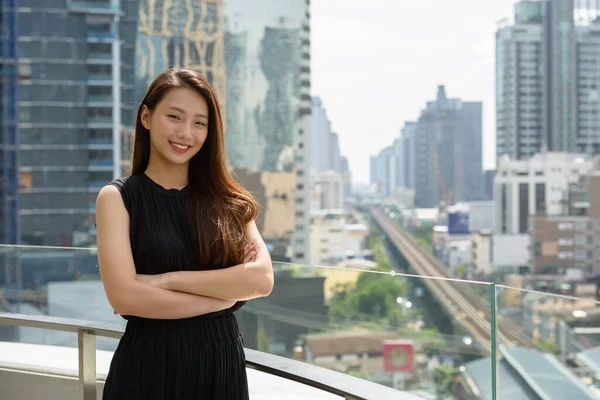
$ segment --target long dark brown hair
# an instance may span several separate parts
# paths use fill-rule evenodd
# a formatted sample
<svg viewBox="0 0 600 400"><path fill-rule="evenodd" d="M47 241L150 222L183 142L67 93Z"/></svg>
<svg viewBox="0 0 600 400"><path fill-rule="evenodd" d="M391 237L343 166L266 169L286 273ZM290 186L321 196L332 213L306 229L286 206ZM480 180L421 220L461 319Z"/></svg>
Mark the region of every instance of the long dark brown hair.
<svg viewBox="0 0 600 400"><path fill-rule="evenodd" d="M199 73L191 70L171 68L159 75L149 87L141 103L137 114L131 176L143 173L148 166L150 155L150 132L142 125L141 117L144 104L152 112L168 91L177 88L189 88L197 91L205 100L209 109L208 133L202 148L190 161L188 175L188 204L196 223L200 247L200 255L202 264L218 267L228 267L243 262L244 247L246 243L245 226L258 216L258 204L251 194L238 184L229 173L226 161L223 123L218 100L213 88L205 77Z"/></svg>

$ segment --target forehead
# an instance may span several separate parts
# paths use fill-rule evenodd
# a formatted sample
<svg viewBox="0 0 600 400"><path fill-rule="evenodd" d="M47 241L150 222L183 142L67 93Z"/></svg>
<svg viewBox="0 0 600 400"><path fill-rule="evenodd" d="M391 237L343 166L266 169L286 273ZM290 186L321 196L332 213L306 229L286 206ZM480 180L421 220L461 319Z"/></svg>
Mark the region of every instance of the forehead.
<svg viewBox="0 0 600 400"><path fill-rule="evenodd" d="M201 113L208 113L208 105L203 96L194 89L186 88L175 88L177 89L172 89L167 92L162 100L159 104L159 106L168 108L171 107L176 107L190 114Z"/></svg>

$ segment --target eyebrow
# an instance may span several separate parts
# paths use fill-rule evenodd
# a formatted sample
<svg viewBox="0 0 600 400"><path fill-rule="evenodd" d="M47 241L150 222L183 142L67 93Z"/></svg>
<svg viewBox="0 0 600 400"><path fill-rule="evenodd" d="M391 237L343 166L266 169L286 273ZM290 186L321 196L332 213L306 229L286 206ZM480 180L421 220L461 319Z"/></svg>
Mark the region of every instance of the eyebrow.
<svg viewBox="0 0 600 400"><path fill-rule="evenodd" d="M173 106L172 106L168 108L180 112L184 114L186 114L186 113L183 109ZM196 114L195 113L195 117L209 118L207 117L209 116L202 114L198 114L200 113Z"/></svg>

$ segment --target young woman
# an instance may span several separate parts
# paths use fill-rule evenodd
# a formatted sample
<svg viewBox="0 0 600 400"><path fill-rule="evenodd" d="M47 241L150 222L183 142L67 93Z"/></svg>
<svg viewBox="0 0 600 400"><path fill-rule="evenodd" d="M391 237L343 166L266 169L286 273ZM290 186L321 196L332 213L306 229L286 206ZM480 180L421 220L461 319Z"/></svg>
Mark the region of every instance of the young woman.
<svg viewBox="0 0 600 400"><path fill-rule="evenodd" d="M273 286L273 272L269 254L254 222L259 207L251 195L237 184L228 173L225 158L222 119L216 94L204 76L189 70L169 69L156 78L148 89L137 114L132 172L131 176L113 181L99 192L96 213L98 257L104 287L109 301L115 312L128 320L127 327L114 355L104 389L104 400L125 399L130 400L249 399L242 339L233 313L243 305L245 300L269 295Z"/></svg>

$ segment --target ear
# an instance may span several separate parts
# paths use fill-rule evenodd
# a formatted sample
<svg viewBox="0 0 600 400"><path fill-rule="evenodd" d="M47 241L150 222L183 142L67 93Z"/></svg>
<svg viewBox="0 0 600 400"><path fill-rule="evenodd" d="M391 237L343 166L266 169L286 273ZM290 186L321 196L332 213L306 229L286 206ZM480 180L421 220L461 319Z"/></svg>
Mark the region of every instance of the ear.
<svg viewBox="0 0 600 400"><path fill-rule="evenodd" d="M142 111L140 119L141 119L141 122L145 129L149 130L150 124L149 125L150 117L150 111L146 105L143 105L142 107Z"/></svg>

